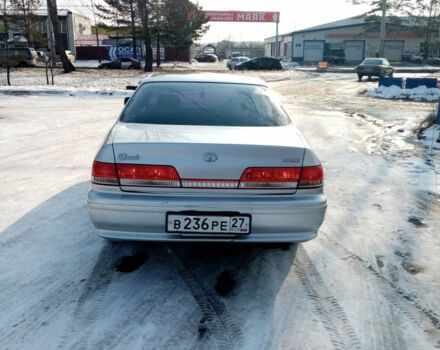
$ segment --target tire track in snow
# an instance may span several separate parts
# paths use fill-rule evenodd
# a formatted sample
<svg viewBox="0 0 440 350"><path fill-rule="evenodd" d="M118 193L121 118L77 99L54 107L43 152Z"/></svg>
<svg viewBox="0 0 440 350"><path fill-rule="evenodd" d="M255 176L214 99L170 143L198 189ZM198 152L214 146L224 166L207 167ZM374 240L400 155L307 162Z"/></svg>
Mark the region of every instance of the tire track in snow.
<svg viewBox="0 0 440 350"><path fill-rule="evenodd" d="M335 297L330 292L324 282L320 274L312 262L302 245L299 245L295 264L296 272L308 295L311 299L313 305L319 318L327 332L330 339L335 350L361 350L362 346L360 341L350 323L346 314Z"/></svg>
<svg viewBox="0 0 440 350"><path fill-rule="evenodd" d="M393 282L388 279L375 269L370 263L348 249L330 237L326 232L320 231L325 234L330 243L334 245L332 249L340 255L345 255L349 257L346 261L356 266L364 271L369 272L363 278L371 279L372 283L377 284L377 289L385 300L387 301L394 310L407 319L410 323L435 344L440 344L440 318L437 312L426 307L418 297L412 293L404 290Z"/></svg>
<svg viewBox="0 0 440 350"><path fill-rule="evenodd" d="M371 264L353 252L349 250L336 241L330 238L328 234L322 231L321 232L325 234L328 240L334 245L336 249L340 249L351 258L345 261L355 262L361 266L369 272L370 272L370 276L376 277L379 281L383 282L383 285L388 287L389 292L384 288L380 289L384 297L398 310L417 326L420 327L419 322L416 321L419 315L427 318L436 330L437 337L440 339L440 319L440 315L432 309L428 309L414 294L405 291L373 268ZM398 295L402 298L396 299L394 296ZM413 306L412 310L407 307L409 305ZM429 331L430 330L420 328L425 331Z"/></svg>
<svg viewBox="0 0 440 350"><path fill-rule="evenodd" d="M69 347L76 350L88 348L88 343L92 329L92 325L96 320L107 290L113 277L114 267L120 248L117 244L106 243L100 253L93 269L87 281L83 291L79 297L70 321L65 332L56 349L63 350ZM92 304L88 305L88 301L93 297L95 297ZM74 339L77 336L75 343L69 344L70 339ZM80 324L82 331L78 329Z"/></svg>
<svg viewBox="0 0 440 350"><path fill-rule="evenodd" d="M195 267L190 257L185 254L181 249L174 249L168 246L167 248L168 252L174 259L177 267L181 275L184 279L188 287L199 306L203 316L204 323L208 329L214 336L215 342L219 350L224 350L241 349L243 342L243 336L240 328L232 319L229 315L223 302L216 297L211 290Z"/></svg>

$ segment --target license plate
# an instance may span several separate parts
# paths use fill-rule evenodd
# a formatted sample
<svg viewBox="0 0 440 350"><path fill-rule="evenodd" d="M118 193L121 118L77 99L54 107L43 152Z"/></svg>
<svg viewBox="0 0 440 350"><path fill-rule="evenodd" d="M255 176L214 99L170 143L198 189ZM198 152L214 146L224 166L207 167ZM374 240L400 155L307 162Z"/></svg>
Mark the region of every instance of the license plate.
<svg viewBox="0 0 440 350"><path fill-rule="evenodd" d="M243 234L249 234L251 225L251 215L197 215L192 215L168 213L167 216L167 232L174 233L193 233L202 234L206 233L223 234L232 234L236 235Z"/></svg>

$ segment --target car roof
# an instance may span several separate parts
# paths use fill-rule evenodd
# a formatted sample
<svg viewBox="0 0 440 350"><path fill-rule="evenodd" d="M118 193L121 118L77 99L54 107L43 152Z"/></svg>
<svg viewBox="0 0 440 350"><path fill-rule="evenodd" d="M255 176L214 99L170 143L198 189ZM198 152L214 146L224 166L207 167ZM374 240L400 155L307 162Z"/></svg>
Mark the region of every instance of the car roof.
<svg viewBox="0 0 440 350"><path fill-rule="evenodd" d="M153 74L148 77L143 79L141 83L158 82L200 82L221 83L240 84L251 85L255 85L268 86L263 80L259 78L246 76L235 74L206 73L192 73L190 74Z"/></svg>
<svg viewBox="0 0 440 350"><path fill-rule="evenodd" d="M371 60L369 59L374 60L387 60L386 58L376 57L367 57L363 60L365 61L366 60Z"/></svg>

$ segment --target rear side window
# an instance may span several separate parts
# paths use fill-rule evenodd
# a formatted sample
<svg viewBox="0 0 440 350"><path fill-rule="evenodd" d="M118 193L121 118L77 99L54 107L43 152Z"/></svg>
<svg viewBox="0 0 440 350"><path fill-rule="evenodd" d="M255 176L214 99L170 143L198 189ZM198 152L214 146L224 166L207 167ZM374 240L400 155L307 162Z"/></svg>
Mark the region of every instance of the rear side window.
<svg viewBox="0 0 440 350"><path fill-rule="evenodd" d="M142 85L131 99L121 117L121 121L131 123L190 125L223 126L279 126L291 124L289 118L267 88L254 85L214 83L162 82L148 83Z"/></svg>
<svg viewBox="0 0 440 350"><path fill-rule="evenodd" d="M367 65L380 65L384 62L380 59L365 59L362 64Z"/></svg>

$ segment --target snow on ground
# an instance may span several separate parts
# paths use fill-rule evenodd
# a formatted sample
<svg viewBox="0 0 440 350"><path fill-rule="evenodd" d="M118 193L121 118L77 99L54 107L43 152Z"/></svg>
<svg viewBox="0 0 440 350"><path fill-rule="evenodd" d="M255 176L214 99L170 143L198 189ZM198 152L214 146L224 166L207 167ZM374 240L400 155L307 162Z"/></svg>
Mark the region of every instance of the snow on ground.
<svg viewBox="0 0 440 350"><path fill-rule="evenodd" d="M440 149L440 125L436 124L434 124L426 129L421 133L420 137L425 145L431 149L438 150Z"/></svg>
<svg viewBox="0 0 440 350"><path fill-rule="evenodd" d="M64 96L87 97L105 96L118 98L122 97L131 96L133 91L127 90L118 90L103 88L77 88L62 86L64 87L48 85L39 85L35 86L17 87L0 86L0 95L5 95L22 96L26 95L33 96L44 96L51 95Z"/></svg>
<svg viewBox="0 0 440 350"><path fill-rule="evenodd" d="M144 78L148 75L142 71L132 70L110 70L88 69L80 69L72 73L66 74L60 69L56 69L54 77L54 85L53 89L60 88L60 89L71 88L83 89L124 90L127 85L136 85ZM46 80L45 69L36 68L34 69L15 69L11 74L11 89L19 87L25 89L52 88L51 85L47 85ZM6 85L5 74L0 74L0 85L6 91L9 87Z"/></svg>
<svg viewBox="0 0 440 350"><path fill-rule="evenodd" d="M421 86L416 88L410 89L403 89L400 87L394 85L388 87L384 86L380 86L372 90L367 91L366 93L368 96L381 98L388 99L406 99L416 101L425 101L432 102L439 101L440 97L440 89L436 88L428 88L425 86Z"/></svg>
<svg viewBox="0 0 440 350"><path fill-rule="evenodd" d="M298 67L299 65L298 63L294 62L288 62L282 61L280 62L284 70L285 69L293 69Z"/></svg>
<svg viewBox="0 0 440 350"><path fill-rule="evenodd" d="M327 216L317 239L286 251L273 247L226 245L107 244L95 235L85 205L91 164L96 151L123 106L123 101L105 96L93 98L54 96L2 96L0 100L0 182L0 211L0 262L2 269L0 276L0 349L263 349L434 349L440 346L440 302L438 298L440 253L439 235L440 189L435 165L440 163L439 155L417 139L417 127L436 106L426 103L370 99L360 92L371 82L358 83L355 76L288 71L279 73L259 73L281 96L285 107L323 162L329 206ZM77 74L68 79L86 90L111 79L114 90L134 77L117 73L113 80L107 76ZM226 270L236 283L227 295L221 296L214 290L219 275ZM131 273L118 272L115 267L131 257L140 257L144 263Z"/></svg>

